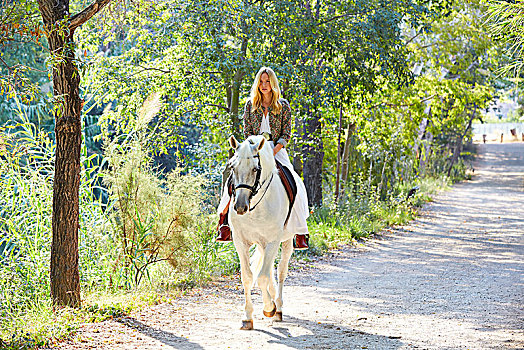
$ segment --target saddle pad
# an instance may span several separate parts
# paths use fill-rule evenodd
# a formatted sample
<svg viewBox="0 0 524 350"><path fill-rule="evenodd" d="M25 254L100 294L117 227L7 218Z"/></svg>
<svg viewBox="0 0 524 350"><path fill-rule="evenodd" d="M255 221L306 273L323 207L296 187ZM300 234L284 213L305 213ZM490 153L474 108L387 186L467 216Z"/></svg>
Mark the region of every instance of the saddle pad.
<svg viewBox="0 0 524 350"><path fill-rule="evenodd" d="M280 178L285 188L289 201L289 207L287 216L284 225L286 225L288 221L296 197L297 191L297 186L293 175L289 169L281 164L279 161L275 160Z"/></svg>

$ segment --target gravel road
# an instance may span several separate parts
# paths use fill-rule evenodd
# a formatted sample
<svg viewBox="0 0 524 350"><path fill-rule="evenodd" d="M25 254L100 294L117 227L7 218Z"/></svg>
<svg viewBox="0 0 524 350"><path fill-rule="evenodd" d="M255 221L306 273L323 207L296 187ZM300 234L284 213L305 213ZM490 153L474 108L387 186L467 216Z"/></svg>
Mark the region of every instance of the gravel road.
<svg viewBox="0 0 524 350"><path fill-rule="evenodd" d="M424 207L419 218L407 226L390 229L356 247L345 247L315 262L314 266L293 271L284 290L284 322L278 323L262 317L262 301L259 293L254 296L255 310L254 331L239 331L242 314L243 295L238 277L216 283L169 304L161 304L120 319L83 326L74 340L61 344L62 349L152 349L161 348L186 349L524 349L524 143L480 145L473 180L458 184Z"/></svg>

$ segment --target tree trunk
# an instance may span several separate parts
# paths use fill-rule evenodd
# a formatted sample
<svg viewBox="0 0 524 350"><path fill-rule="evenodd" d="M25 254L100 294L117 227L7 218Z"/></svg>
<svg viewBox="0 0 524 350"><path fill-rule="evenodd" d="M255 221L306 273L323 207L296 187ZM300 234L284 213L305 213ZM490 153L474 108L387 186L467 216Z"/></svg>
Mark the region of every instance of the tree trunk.
<svg viewBox="0 0 524 350"><path fill-rule="evenodd" d="M76 307L80 306L79 260L78 251L79 207L81 129L81 119L82 101L79 95L79 88L80 76L75 63L73 34L76 28L91 17L107 4L111 0L97 0L77 15L70 17L68 0L38 0L39 7L47 32L47 37L50 51L53 56L53 90L55 101L55 129L56 147L53 192L52 236L50 270L50 283L51 297L55 305ZM64 25L64 19L70 19Z"/></svg>
<svg viewBox="0 0 524 350"><path fill-rule="evenodd" d="M312 112L308 110L307 117L305 124L305 137L304 153L304 162L303 169L304 183L307 191L308 199L309 206L322 206L322 166L324 153L323 150L323 145L321 137L321 130L320 113L316 110Z"/></svg>
<svg viewBox="0 0 524 350"><path fill-rule="evenodd" d="M232 124L232 134L239 140L243 139L241 131L242 126L241 125L241 120L239 114L240 86L241 88L242 78L243 74L238 70L233 80L231 101L230 112Z"/></svg>
<svg viewBox="0 0 524 350"><path fill-rule="evenodd" d="M425 109L424 113L429 116L424 118L423 117L419 124L419 128L417 137L415 141L414 149L417 154L418 159L419 163L419 174L423 172L426 164L425 154L423 154L420 146L422 143L422 147L424 147L422 140L426 134L426 130L429 124L429 118L431 111L431 106L428 104Z"/></svg>
<svg viewBox="0 0 524 350"><path fill-rule="evenodd" d="M466 128L462 134L457 138L456 143L451 161L451 162L448 169L447 176L449 177L451 173L452 168L454 164L458 159L459 156L462 149L462 146L463 140L465 136L471 127L473 119L475 118L477 105L475 103L472 113L470 117Z"/></svg>
<svg viewBox="0 0 524 350"><path fill-rule="evenodd" d="M342 158L341 162L342 166L341 173L341 197L344 193L344 190L346 185L349 169L349 156L351 149L351 138L356 127L355 123L350 123L348 126L346 136Z"/></svg>
<svg viewBox="0 0 524 350"><path fill-rule="evenodd" d="M433 139L433 135L430 131L426 131L425 138L425 142L422 143L422 147L420 149L421 154L419 156L420 160L419 165L419 174L421 175L425 175L426 165L429 160Z"/></svg>
<svg viewBox="0 0 524 350"><path fill-rule="evenodd" d="M339 194L340 179L341 161L341 137L342 121L343 109L342 104L341 102L340 107L338 125L338 130L337 151L337 155L336 174L335 195L335 200L338 204Z"/></svg>
<svg viewBox="0 0 524 350"><path fill-rule="evenodd" d="M372 178L373 166L373 158L371 158L370 161L369 171L368 178L368 186L367 190L370 191L371 189Z"/></svg>
<svg viewBox="0 0 524 350"><path fill-rule="evenodd" d="M58 26L59 21L69 17L69 4L67 0L39 0L39 6L45 25L49 28L48 41L50 50L53 54L56 63L53 67L53 89L56 107L55 133L56 141L55 172L53 188L52 242L51 249L50 276L51 297L55 304L76 307L80 305L80 292L78 260L79 197L81 130L81 123L80 116L82 105L79 95L79 85L80 77L74 61L74 53L73 32L68 32Z"/></svg>
<svg viewBox="0 0 524 350"><path fill-rule="evenodd" d="M389 155L387 153L384 157L382 170L381 171L381 180L380 180L378 192L381 199L384 199L385 197L383 193L384 184L386 168L387 168L387 164L389 159Z"/></svg>
<svg viewBox="0 0 524 350"><path fill-rule="evenodd" d="M237 140L243 139L242 126L242 121L239 114L240 110L240 91L243 79L245 74L242 67L237 69L232 80L232 84L226 86L227 99L232 128L231 132ZM245 60L246 54L249 41L246 35L242 41L241 51L239 60L240 67ZM231 170L227 165L222 174L222 190L230 174ZM228 159L231 159L234 153L230 148L228 154ZM246 26L244 23L243 27L246 32L247 30Z"/></svg>
<svg viewBox="0 0 524 350"><path fill-rule="evenodd" d="M302 152L299 151L304 149L303 145L305 129L305 124L301 116L304 114L301 108L298 113L295 114L295 130L293 146L293 160L292 162L295 172L302 177L303 171Z"/></svg>

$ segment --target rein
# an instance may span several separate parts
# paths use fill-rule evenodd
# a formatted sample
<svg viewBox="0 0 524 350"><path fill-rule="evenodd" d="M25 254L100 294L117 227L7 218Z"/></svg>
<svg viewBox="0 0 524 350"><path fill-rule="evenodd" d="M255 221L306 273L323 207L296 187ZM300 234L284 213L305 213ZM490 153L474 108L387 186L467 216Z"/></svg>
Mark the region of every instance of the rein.
<svg viewBox="0 0 524 350"><path fill-rule="evenodd" d="M265 193L266 193L273 178L273 174L272 172L268 185L267 185L265 190L258 202L252 207L250 207L250 211L254 210L255 208L261 201L265 195Z"/></svg>

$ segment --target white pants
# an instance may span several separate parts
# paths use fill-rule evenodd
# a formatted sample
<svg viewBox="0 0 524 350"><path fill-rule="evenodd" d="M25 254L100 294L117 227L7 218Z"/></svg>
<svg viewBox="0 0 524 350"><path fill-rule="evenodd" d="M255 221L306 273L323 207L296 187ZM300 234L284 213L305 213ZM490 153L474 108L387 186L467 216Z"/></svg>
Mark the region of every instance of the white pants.
<svg viewBox="0 0 524 350"><path fill-rule="evenodd" d="M295 200L286 228L288 232L296 234L307 234L308 232L307 224L306 220L309 215L307 193L303 182L299 175L295 172L290 160L286 149L282 148L276 155L275 157L281 164L289 169L293 175L297 186L297 194ZM223 212L230 200L230 197L228 193L227 184L224 187L220 203L217 210L219 214ZM269 141L272 148L274 148L274 141Z"/></svg>

